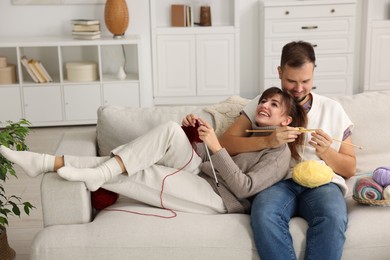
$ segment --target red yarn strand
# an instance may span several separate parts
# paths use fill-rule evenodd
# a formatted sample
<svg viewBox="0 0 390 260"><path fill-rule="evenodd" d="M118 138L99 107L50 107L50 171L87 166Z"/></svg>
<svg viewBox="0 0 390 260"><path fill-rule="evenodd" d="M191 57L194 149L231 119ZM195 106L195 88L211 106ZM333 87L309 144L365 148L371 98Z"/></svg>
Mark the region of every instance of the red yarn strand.
<svg viewBox="0 0 390 260"><path fill-rule="evenodd" d="M166 175L163 180L161 185L160 198L160 204L161 208L168 211L172 213L172 215L170 216L164 216L155 214L143 213L134 211L118 209L108 209L106 208L102 210L106 211L109 211L122 212L139 215L157 217L165 219L171 219L176 217L177 213L173 210L169 208L165 207L163 199L164 190L165 186L165 183L168 177L170 177L178 173L184 169L186 167L187 167L192 160L194 155L194 149L192 149L192 152L191 157L187 163L182 167L172 173Z"/></svg>

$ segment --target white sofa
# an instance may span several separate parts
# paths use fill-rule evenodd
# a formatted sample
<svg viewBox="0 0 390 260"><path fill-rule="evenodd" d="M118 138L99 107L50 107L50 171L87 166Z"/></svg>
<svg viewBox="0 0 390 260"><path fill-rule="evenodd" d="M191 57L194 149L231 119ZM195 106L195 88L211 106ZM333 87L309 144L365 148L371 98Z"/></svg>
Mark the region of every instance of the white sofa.
<svg viewBox="0 0 390 260"><path fill-rule="evenodd" d="M123 212L107 211L94 212L91 207L90 194L82 182L66 182L53 173L47 173L43 178L41 185L44 227L35 237L31 250L31 259L41 260L80 259L198 259L259 259L253 240L249 215L239 214L211 215L201 215L177 212L177 217L172 219L162 219ZM143 108L106 107L99 109L97 130L69 134L65 136L56 154L96 155L108 153L110 149L122 143L127 142L163 121L172 120L180 122L183 115L193 112L212 122L219 131L232 121L247 100L233 97L228 104L217 104L208 108L207 112L201 107L188 106ZM363 145L363 150L356 150L358 175L372 172L377 167L390 165L390 116L390 90L381 92L371 92L335 98L341 103L355 124L353 135L354 144ZM349 222L346 234L347 238L342 259L383 259L390 259L390 207L368 206L359 204L352 199L352 189L356 176L347 181L350 191L346 198L349 212ZM290 227L293 237L295 250L299 259L304 259L306 223L302 218L293 218ZM108 208L164 215L169 215L169 212L151 207L127 198L120 198L116 203Z"/></svg>

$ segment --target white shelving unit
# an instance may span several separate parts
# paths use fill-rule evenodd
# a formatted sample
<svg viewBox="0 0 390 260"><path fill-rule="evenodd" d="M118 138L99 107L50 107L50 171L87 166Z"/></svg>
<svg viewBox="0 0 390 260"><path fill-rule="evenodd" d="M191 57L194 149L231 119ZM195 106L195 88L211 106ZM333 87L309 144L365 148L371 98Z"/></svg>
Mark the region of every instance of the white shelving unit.
<svg viewBox="0 0 390 260"><path fill-rule="evenodd" d="M97 119L97 110L99 106L107 104L137 107L141 106L140 101L142 76L140 62L140 39L136 34L122 39L103 38L99 40L77 40L70 38L51 37L4 39L0 39L0 56L5 56L10 64L16 64L17 83L0 85L0 121L4 123L7 119L15 121L21 118L25 118L31 122L33 126L76 125L95 124ZM94 61L98 64L98 77L97 81L81 82L68 81L67 77L66 62ZM35 83L20 62L22 56L41 61L44 66L53 79L51 83ZM117 78L117 73L122 65L125 69L126 77L123 81Z"/></svg>
<svg viewBox="0 0 390 260"><path fill-rule="evenodd" d="M369 91L390 90L390 72L389 74L390 63L390 0L378 0L372 1L363 1L363 23L366 26L363 31L362 38L364 54L362 59L361 68L363 75L363 91Z"/></svg>
<svg viewBox="0 0 390 260"><path fill-rule="evenodd" d="M352 94L353 90L352 86L353 82L355 25L356 0L322 0L308 1L274 0L260 0L260 42L264 44L260 49L260 82L262 90L274 86L280 87L280 82L276 68L280 65L280 57L283 45L291 41L303 40L313 44L316 54L316 67L314 76L313 87L315 92L323 95L332 96Z"/></svg>
<svg viewBox="0 0 390 260"><path fill-rule="evenodd" d="M171 27L171 4L182 4L192 6L194 21L199 22L201 2L193 0L150 0L152 43L154 104L159 105L182 104L204 104L218 102L230 96L239 94L239 11L238 0L206 1L201 4L209 3L211 11L212 26L206 27L199 26L187 27Z"/></svg>

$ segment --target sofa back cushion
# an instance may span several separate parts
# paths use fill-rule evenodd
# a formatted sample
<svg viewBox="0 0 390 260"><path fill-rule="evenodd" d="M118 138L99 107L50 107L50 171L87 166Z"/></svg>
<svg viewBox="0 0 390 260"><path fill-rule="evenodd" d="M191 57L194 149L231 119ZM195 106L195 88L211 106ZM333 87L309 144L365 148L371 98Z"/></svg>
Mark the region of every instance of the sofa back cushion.
<svg viewBox="0 0 390 260"><path fill-rule="evenodd" d="M355 149L357 160L357 174L362 174L371 172L380 166L390 166L390 115L390 91L378 91L376 92L366 92L350 96L343 96L333 98L342 105L354 124L352 139L354 144L363 146L363 150Z"/></svg>
<svg viewBox="0 0 390 260"><path fill-rule="evenodd" d="M189 113L193 113L207 120L213 124L213 120L209 114L203 111L203 107L193 106L151 107L145 108L138 108L114 106L103 106L98 109L97 132L97 136L98 154L101 156L109 155L111 150L134 139L160 124L169 121L173 121L180 123L185 115Z"/></svg>

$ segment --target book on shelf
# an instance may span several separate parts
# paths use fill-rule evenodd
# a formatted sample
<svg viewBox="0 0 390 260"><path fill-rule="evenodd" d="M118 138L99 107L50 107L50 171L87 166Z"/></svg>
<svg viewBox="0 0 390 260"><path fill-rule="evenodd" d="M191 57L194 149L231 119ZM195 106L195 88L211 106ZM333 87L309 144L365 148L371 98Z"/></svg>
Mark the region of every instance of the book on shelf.
<svg viewBox="0 0 390 260"><path fill-rule="evenodd" d="M100 32L99 34L93 35L73 35L74 40L75 39L90 40L96 39L100 39L101 37Z"/></svg>
<svg viewBox="0 0 390 260"><path fill-rule="evenodd" d="M173 4L172 6L171 4L171 26L176 27L189 27L193 26L193 14L192 7L188 5L177 4Z"/></svg>
<svg viewBox="0 0 390 260"><path fill-rule="evenodd" d="M37 78L39 83L45 83L46 81L42 74L39 71L37 67L36 65L35 67L34 60L30 59L28 62L28 65L33 72L34 74Z"/></svg>
<svg viewBox="0 0 390 260"><path fill-rule="evenodd" d="M72 31L72 35L75 36L84 35L89 36L100 35L101 32L99 31L83 31L85 32Z"/></svg>
<svg viewBox="0 0 390 260"><path fill-rule="evenodd" d="M32 70L28 64L28 60L26 56L22 56L24 57L21 57L21 62L24 67L30 76L31 78L35 83L39 83L39 82L38 78L37 78Z"/></svg>
<svg viewBox="0 0 390 260"><path fill-rule="evenodd" d="M100 25L98 24L86 25L78 24L74 24L73 27L73 31L76 32L85 32L96 31L100 31Z"/></svg>
<svg viewBox="0 0 390 260"><path fill-rule="evenodd" d="M100 23L100 21L95 19L75 19L71 20L72 24L75 25L99 25Z"/></svg>
<svg viewBox="0 0 390 260"><path fill-rule="evenodd" d="M52 78L43 65L41 61L33 60L35 59L29 59L25 56L21 56L21 62L22 64L25 68L28 73L35 83L40 83L53 82Z"/></svg>
<svg viewBox="0 0 390 260"><path fill-rule="evenodd" d="M43 75L47 83L48 82L53 82L53 79L52 78L43 65L41 61L35 61L34 59L34 65L38 68L39 72Z"/></svg>

